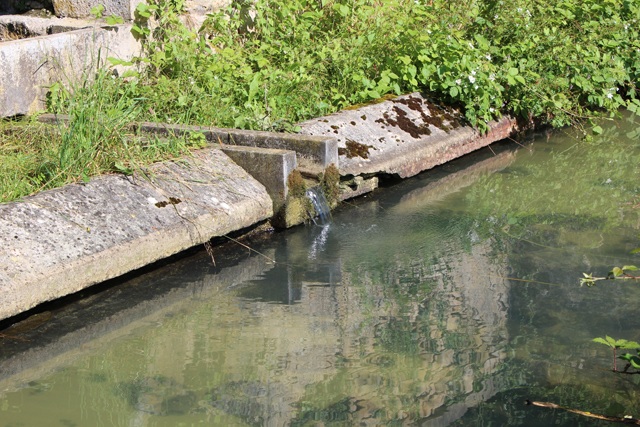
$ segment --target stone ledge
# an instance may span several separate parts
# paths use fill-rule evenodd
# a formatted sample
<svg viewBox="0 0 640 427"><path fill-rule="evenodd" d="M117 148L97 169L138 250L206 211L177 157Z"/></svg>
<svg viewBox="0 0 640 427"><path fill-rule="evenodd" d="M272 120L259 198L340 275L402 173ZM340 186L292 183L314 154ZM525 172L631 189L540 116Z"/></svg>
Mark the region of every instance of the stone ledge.
<svg viewBox="0 0 640 427"><path fill-rule="evenodd" d="M0 116L5 117L33 114L45 109L46 95L50 86L56 82L68 85L76 84L92 75L92 71L105 65L107 56L127 60L140 54L140 46L131 33L131 25L124 24L110 27L95 27L45 36L4 42L0 42Z"/></svg>
<svg viewBox="0 0 640 427"><path fill-rule="evenodd" d="M154 165L147 172L148 180L139 176L127 177L112 175L99 177L86 184L76 184L38 194L18 202L0 205L0 240L4 242L0 249L0 319L11 317L35 306L118 276L207 241L214 236L221 236L268 219L273 215L272 202L264 187L218 149L205 149L194 153L179 163L167 162Z"/></svg>
<svg viewBox="0 0 640 427"><path fill-rule="evenodd" d="M331 164L337 164L338 158L337 141L333 137L260 131L208 127L204 126L172 125L153 123L141 123L138 128L142 132L180 135L191 132L203 133L209 142L221 144L289 150L294 151L304 158L306 162L314 164L322 170Z"/></svg>

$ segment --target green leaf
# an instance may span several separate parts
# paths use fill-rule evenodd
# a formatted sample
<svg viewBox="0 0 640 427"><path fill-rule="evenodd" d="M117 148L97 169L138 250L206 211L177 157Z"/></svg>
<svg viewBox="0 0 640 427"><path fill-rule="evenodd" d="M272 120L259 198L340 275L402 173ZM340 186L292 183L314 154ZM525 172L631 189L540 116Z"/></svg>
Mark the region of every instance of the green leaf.
<svg viewBox="0 0 640 427"><path fill-rule="evenodd" d="M519 70L516 68L512 68L514 67L510 68L509 67L508 74L510 76L515 76L519 74Z"/></svg>
<svg viewBox="0 0 640 427"><path fill-rule="evenodd" d="M626 265L622 267L622 270L629 271L637 271L638 269L639 268L633 265Z"/></svg>
<svg viewBox="0 0 640 427"><path fill-rule="evenodd" d="M118 58L112 57L108 57L107 60L110 64L115 66L119 65L128 66L134 65L132 61L123 60Z"/></svg>
<svg viewBox="0 0 640 427"><path fill-rule="evenodd" d="M96 19L100 19L102 16L105 9L103 5L102 4L98 4L90 9L90 14Z"/></svg>
<svg viewBox="0 0 640 427"><path fill-rule="evenodd" d="M122 17L115 15L110 15L110 16L105 19L107 20L105 20L108 25L118 25L124 23L124 19Z"/></svg>
<svg viewBox="0 0 640 427"><path fill-rule="evenodd" d="M618 267L614 267L609 273L609 274L615 276L613 277L618 277L622 275L623 274L623 270L622 269Z"/></svg>
<svg viewBox="0 0 640 427"><path fill-rule="evenodd" d="M458 96L459 91L457 87L455 86L451 86L449 90L449 93L452 98L454 98Z"/></svg>
<svg viewBox="0 0 640 427"><path fill-rule="evenodd" d="M603 130L604 129L600 126L596 125L592 127L592 130L593 134L598 135L602 134Z"/></svg>
<svg viewBox="0 0 640 427"><path fill-rule="evenodd" d="M622 340L618 340L617 344L619 345L617 346L623 349L640 349L640 343L633 341Z"/></svg>
<svg viewBox="0 0 640 427"><path fill-rule="evenodd" d="M607 340L600 337L596 337L598 338L594 338L592 341L596 343L599 343L612 347L615 345L610 344ZM607 338L609 338L608 335Z"/></svg>
<svg viewBox="0 0 640 427"><path fill-rule="evenodd" d="M126 175L130 175L134 174L132 169L125 166L122 162L118 161L114 163L114 170L118 172L122 173Z"/></svg>

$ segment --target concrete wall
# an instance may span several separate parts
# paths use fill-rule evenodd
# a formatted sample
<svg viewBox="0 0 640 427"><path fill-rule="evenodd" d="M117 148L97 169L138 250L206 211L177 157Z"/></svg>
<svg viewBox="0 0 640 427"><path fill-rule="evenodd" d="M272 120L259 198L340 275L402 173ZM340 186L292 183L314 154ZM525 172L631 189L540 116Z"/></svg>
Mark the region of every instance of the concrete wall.
<svg viewBox="0 0 640 427"><path fill-rule="evenodd" d="M66 84L80 81L105 63L107 57L116 57L122 59L128 59L140 53L140 46L131 33L130 24L104 28L96 27L64 33L0 43L0 116L5 117L32 114L45 109L46 95L50 86L57 81Z"/></svg>

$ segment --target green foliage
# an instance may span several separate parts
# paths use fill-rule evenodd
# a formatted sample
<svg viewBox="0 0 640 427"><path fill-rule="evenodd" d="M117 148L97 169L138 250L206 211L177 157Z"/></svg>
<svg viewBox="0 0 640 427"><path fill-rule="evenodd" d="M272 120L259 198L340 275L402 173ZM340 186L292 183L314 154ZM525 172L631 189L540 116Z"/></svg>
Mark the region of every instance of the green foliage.
<svg viewBox="0 0 640 427"><path fill-rule="evenodd" d="M640 354L640 343L623 339L619 339L617 340L606 335L605 338L598 337L593 339L593 342L603 344L611 348L613 352L613 371L618 372L616 360L619 359L626 361L627 365L623 371L627 373L629 368L640 369L640 356L629 353L626 353L620 356L616 356L618 349L635 350Z"/></svg>
<svg viewBox="0 0 640 427"><path fill-rule="evenodd" d="M637 28L640 5L624 0L596 1L565 0L556 6L547 2L518 0L511 2L480 0L465 2L394 0L383 2L368 0L257 0L254 5L238 0L231 7L211 15L199 31L189 30L181 22L182 1L154 0L138 5L134 33L144 42L145 56L134 61L145 66L138 89L154 119L259 129L292 130L292 123L381 97L386 94L422 91L443 102L461 106L471 124L485 130L488 121L507 113L559 127L614 115L622 105L637 112L636 83L640 74L639 35ZM592 132L598 135L603 127L592 121Z"/></svg>
<svg viewBox="0 0 640 427"><path fill-rule="evenodd" d="M71 182L85 182L95 175L111 172L123 173L129 175L142 166L157 161L174 158L188 153L190 149L203 147L207 142L201 133L193 132L182 138L161 139L144 137L133 132L132 124L141 120L139 100L135 95L137 88L137 81L124 81L103 70L68 89L62 83L51 86L48 99L49 109L54 112L68 114L70 121L54 126L47 126L34 122L0 121L0 203L12 200L47 189L58 187Z"/></svg>
<svg viewBox="0 0 640 427"><path fill-rule="evenodd" d="M33 176L43 189L67 179L86 179L111 161L111 170L129 173L138 161L117 153L101 137L130 148L128 125L134 121L147 120L255 129L296 131L295 123L391 94L421 91L440 102L461 107L470 123L484 131L489 120L508 114L557 126L590 122L594 134L606 132L597 117L613 117L623 105L634 113L640 109L636 86L640 73L640 4L626 0L564 0L557 5L537 0L451 2L442 0L278 0L236 1L228 8L211 15L200 29L191 29L183 23L184 0L150 0L137 6L133 33L142 43L145 54L130 61L109 58L110 64L130 67L119 78L104 70L67 90L60 84L52 85L48 98L51 110L72 115L70 126L61 128L61 144L54 157L43 159ZM97 19L103 17L104 7L97 6L91 11ZM523 218L514 215L509 221L518 224ZM118 17L108 17L108 24L119 23Z"/></svg>
<svg viewBox="0 0 640 427"><path fill-rule="evenodd" d="M619 339L617 340L609 336L605 336L605 338L598 337L593 339L593 342L600 343L608 346L612 348L627 349L640 349L640 344L636 342L623 339Z"/></svg>

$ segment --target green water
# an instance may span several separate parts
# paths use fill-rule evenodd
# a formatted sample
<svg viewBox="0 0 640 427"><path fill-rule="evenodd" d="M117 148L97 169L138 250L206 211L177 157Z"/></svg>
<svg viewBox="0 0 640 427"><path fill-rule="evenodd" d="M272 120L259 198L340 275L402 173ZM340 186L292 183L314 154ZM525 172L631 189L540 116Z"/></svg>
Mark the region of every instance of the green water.
<svg viewBox="0 0 640 427"><path fill-rule="evenodd" d="M561 411L525 406L524 399L549 402L611 416L640 415L640 375L613 374L609 349L590 340L605 335L640 341L638 283L603 283L592 289L578 286L583 271L604 275L613 265L640 264L639 256L628 253L640 244L639 169L638 123L626 117L591 143L580 143L564 132L536 135L531 142L501 144L459 161L349 203L334 213L330 227L301 227L249 242L261 256L231 243L215 254L216 266L203 251L52 314L51 318L18 338L3 338L0 353L0 426L343 426L357 425L492 426L605 425L598 421Z"/></svg>

